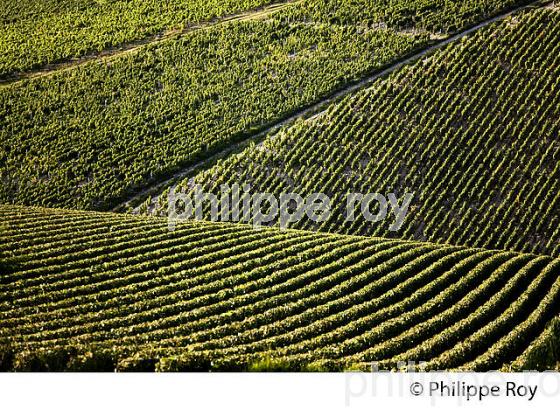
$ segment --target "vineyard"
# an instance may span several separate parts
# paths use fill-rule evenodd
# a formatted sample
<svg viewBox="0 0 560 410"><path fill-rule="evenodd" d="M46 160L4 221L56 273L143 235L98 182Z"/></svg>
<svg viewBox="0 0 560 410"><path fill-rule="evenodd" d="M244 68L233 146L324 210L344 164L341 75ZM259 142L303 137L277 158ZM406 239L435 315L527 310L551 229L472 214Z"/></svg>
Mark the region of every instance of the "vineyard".
<svg viewBox="0 0 560 410"><path fill-rule="evenodd" d="M560 369L560 7L552 1L492 0L5 0L0 17L0 371L345 371L396 370L411 362L420 370L511 371ZM213 219L214 203L206 201L202 220L171 220L174 194L206 193L231 196L234 184L281 199L283 192L307 198L318 192L329 197L332 210L326 219L299 218L283 229L278 219L256 228L254 216L236 220L228 204L223 221ZM369 221L357 202L350 220L349 197L357 193L412 198L399 229L392 229L393 218Z"/></svg>
<svg viewBox="0 0 560 410"><path fill-rule="evenodd" d="M285 1L263 0L114 0L105 1L87 0L4 0L0 18L0 80L8 78L13 74L40 68L46 65L104 51L108 48L115 47L170 32L178 32L204 23L244 12L274 3L296 5L286 10L290 21L312 21L339 24L356 24L377 25L381 23L397 29L417 28L445 32L453 32L503 10L528 1L518 0L471 0L467 2L460 0L362 0L358 1L338 0L299 0Z"/></svg>
<svg viewBox="0 0 560 410"><path fill-rule="evenodd" d="M361 15L363 6L367 10L379 8L375 2L367 6L342 1L339 8L324 2L307 1L292 4L272 14L242 21L234 21L188 32L184 36L146 45L130 52L95 61L28 81L18 81L0 89L0 140L2 144L0 155L0 201L8 203L101 210L111 209L142 188L191 164L195 163L293 113L427 45L434 33L407 25L390 24L382 27L367 19L362 22L340 21L328 14L334 9ZM462 27L512 6L513 2L492 2L494 8L480 8L479 1L472 0L465 5L463 1L444 1L446 7L421 13L434 19L454 4L471 11L472 20L463 20ZM44 24L71 39L55 42L69 47L75 44L85 48L86 42L72 39L68 31L56 29L56 25ZM385 13L402 13L399 1L392 1L393 7L383 8ZM132 7L140 2L107 2L104 7L117 7L120 3ZM315 23L302 13L306 10L318 15ZM23 50L27 59L32 54L27 44ZM11 63L18 59L1 51ZM93 38L100 39L100 29L95 28ZM424 2L410 2L412 10ZM162 2L142 2L147 7ZM23 35L9 35L15 38L29 38ZM53 51L57 48L47 44L46 49ZM31 15L29 24L38 24ZM57 20L62 12L53 12ZM107 23L115 29L120 25ZM80 29L85 36L89 31Z"/></svg>
<svg viewBox="0 0 560 410"><path fill-rule="evenodd" d="M389 27L399 30L424 31L440 34L449 34L475 24L484 19L521 4L531 3L526 0L497 0L492 1L480 0L459 1L455 0L366 0L304 0L282 11L288 20L329 23L334 24L355 24L370 27L382 26Z"/></svg>
<svg viewBox="0 0 560 410"><path fill-rule="evenodd" d="M269 4L270 0L112 0L105 1L90 0L3 0L0 18L0 79L5 79L15 72L27 71L64 60L81 57L89 53L100 52L108 48L139 40L166 30L183 28L194 24L246 10Z"/></svg>
<svg viewBox="0 0 560 410"><path fill-rule="evenodd" d="M0 200L19 203L107 210L134 187L141 186L153 176L172 172L183 164L194 162L246 135L278 117L289 113L368 71L381 67L402 53L409 52L422 42L423 37L409 37L385 30L359 34L355 28L284 25L269 21L233 23L227 26L193 33L182 40L164 43L112 61L108 64L100 63L16 85L0 93L0 110L6 114L0 120L0 139L3 143L1 156L4 160L0 175L5 182L0 189Z"/></svg>
<svg viewBox="0 0 560 410"><path fill-rule="evenodd" d="M386 239L356 237L270 229L254 230L247 226L221 223L185 222L170 233L165 219L87 212L1 206L0 215L4 240L0 248L5 272L1 280L0 323L4 345L2 364L8 370L264 370L339 370L350 368L367 370L368 362L378 361L381 368L391 368L406 360L426 361L428 368L479 370L507 368L514 360L518 364L537 335L551 331L545 325L557 312L560 299L560 258Z"/></svg>
<svg viewBox="0 0 560 410"><path fill-rule="evenodd" d="M179 184L179 188L186 192L195 184L200 184L205 192L219 192L221 185L249 183L253 192L297 192L303 196L316 192L325 192L339 208L328 220L318 224L306 218L291 226L300 229L314 229L343 234L394 237L560 256L560 29L560 12L547 10L536 10L510 19L497 26L488 28L378 82L368 89L349 96L320 115L270 136L262 144L254 145ZM352 223L345 220L347 196L356 192L375 192L416 193L407 217L400 232L389 232L390 221L372 223L359 216ZM158 200L154 213L165 213L167 201L165 192Z"/></svg>

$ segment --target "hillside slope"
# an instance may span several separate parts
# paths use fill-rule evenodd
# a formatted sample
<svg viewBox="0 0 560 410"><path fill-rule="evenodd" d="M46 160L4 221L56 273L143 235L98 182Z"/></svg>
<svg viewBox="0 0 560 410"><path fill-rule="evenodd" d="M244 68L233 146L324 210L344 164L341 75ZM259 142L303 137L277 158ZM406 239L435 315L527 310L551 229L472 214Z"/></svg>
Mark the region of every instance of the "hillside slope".
<svg viewBox="0 0 560 410"><path fill-rule="evenodd" d="M188 193L199 183L204 192L220 193L222 185L249 184L252 192L271 192L278 198L281 192L295 192L304 197L317 192L328 194L335 209L329 220L319 223L304 218L292 227L299 229L321 230L334 233L379 236L553 255L560 254L560 13L557 8L528 11L487 27L377 82L368 89L350 96L321 114L270 136L261 144L251 146L180 184L179 188ZM347 198L350 193L394 193L400 199L406 193L415 193L404 224L398 232L390 232L389 225L394 221L368 222L359 213L354 222L345 221ZM155 212L164 212L168 201L164 193Z"/></svg>
<svg viewBox="0 0 560 410"><path fill-rule="evenodd" d="M165 2L154 0L3 0L0 16L0 80L6 79L16 72L40 68L52 63L81 57L90 53L100 52L110 47L121 46L128 42L141 40L166 30L182 28L206 21L270 4L271 0L166 0Z"/></svg>
<svg viewBox="0 0 560 410"><path fill-rule="evenodd" d="M264 21L236 22L190 33L182 38L147 46L110 60L90 63L45 77L20 82L0 90L0 202L7 203L86 209L110 209L136 189L144 187L159 176L175 171L185 165L195 163L243 138L340 88L345 84L385 65L402 55L410 52L427 40L426 36L410 36L387 30L362 31L354 27L296 24L286 25L271 18Z"/></svg>
<svg viewBox="0 0 560 410"><path fill-rule="evenodd" d="M277 4L282 5L296 4L288 13L291 19L346 24L380 24L399 29L419 28L449 32L455 31L520 4L527 4L531 0L430 0L362 0L358 1L338 0L300 0L288 1L254 0L128 0L3 0L0 16L0 81L15 73L43 68L48 64L75 59L134 42L149 41L165 35L209 22L214 22L239 13L258 14L264 6Z"/></svg>
<svg viewBox="0 0 560 410"><path fill-rule="evenodd" d="M268 229L255 230L245 225L198 222L183 222L169 232L166 219L0 205L0 333L0 357L4 370L140 370L324 369L367 368L374 360L382 368L395 368L401 360L427 361L428 368L497 369L512 363L545 328L547 322L560 312L560 260L545 256L373 238Z"/></svg>
<svg viewBox="0 0 560 410"><path fill-rule="evenodd" d="M25 74L0 89L0 202L40 206L103 210L113 209L138 192L278 123L360 80L454 32L522 4L525 0L378 0L374 1L316 0L297 1L267 11L253 10L243 18L219 20L191 28L191 23L271 2L267 0L219 1L195 0L143 1L137 0L101 2L89 0L66 0L62 2L26 0L27 5L44 4L38 15L21 12L18 1L9 0L9 10L0 20L0 77L6 74L78 56L88 55L86 63L67 61L68 66L47 67L47 71L27 81ZM101 59L96 53L113 46L125 48ZM175 34L157 34L159 29L187 26ZM137 45L128 43L149 36Z"/></svg>

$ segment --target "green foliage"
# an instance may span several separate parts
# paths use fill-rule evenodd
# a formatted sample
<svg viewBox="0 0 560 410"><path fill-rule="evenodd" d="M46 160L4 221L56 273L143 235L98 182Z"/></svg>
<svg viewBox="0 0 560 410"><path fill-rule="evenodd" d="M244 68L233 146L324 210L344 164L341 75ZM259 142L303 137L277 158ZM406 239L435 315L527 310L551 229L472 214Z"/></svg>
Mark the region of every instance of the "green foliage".
<svg viewBox="0 0 560 410"><path fill-rule="evenodd" d="M193 24L269 4L271 0L94 0L3 0L0 16L0 79L8 77L13 72L25 71L72 58L80 57L84 55L145 38L168 29L188 27Z"/></svg>
<svg viewBox="0 0 560 410"><path fill-rule="evenodd" d="M156 371L163 372L197 372L208 371L211 366L211 360L207 355L202 352L192 352L194 353L183 354L179 356L174 356L163 358L160 360L156 366Z"/></svg>
<svg viewBox="0 0 560 410"><path fill-rule="evenodd" d="M251 363L248 368L248 371L253 372L285 372L294 371L293 364L289 361L283 358L266 357Z"/></svg>
<svg viewBox="0 0 560 410"><path fill-rule="evenodd" d="M294 25L270 21L239 22L194 32L180 39L146 47L116 59L92 63L48 77L16 84L0 91L0 201L4 202L92 209L107 209L146 184L196 162L315 101L412 50L426 40L426 36L409 37L386 30L361 32L353 27Z"/></svg>
<svg viewBox="0 0 560 410"><path fill-rule="evenodd" d="M369 370L373 361L377 361L380 369L394 369L404 360L426 361L428 368L442 369L457 368L487 370L510 365L526 348L528 341L540 333L551 316L557 315L560 297L560 258L376 238L355 237L266 228L257 231L243 225L188 221L179 223L173 232L168 231L166 219L79 211L71 211L1 205L0 222L10 221L0 246L0 253L19 263L16 271L3 273L0 296L0 364L4 370L29 371L316 371ZM546 356L532 354L531 366L535 365Z"/></svg>
<svg viewBox="0 0 560 410"><path fill-rule="evenodd" d="M266 139L261 146L247 149L196 175L190 186L201 185L204 192L219 193L221 185L250 184L252 192L271 192L278 198L282 192L296 192L303 197L319 192L329 195L332 206L332 218L319 224L305 217L291 226L296 229L318 230L344 234L393 237L487 248L560 255L560 147L558 140L560 125L560 13L552 10L538 9L511 18L485 29L381 80L368 89L349 96L314 118L283 129ZM395 193L399 199L407 192L415 193L402 228L397 232L390 232L391 217L381 222L370 223L359 213L354 223L345 220L348 193ZM191 189L185 181L179 185L187 192Z"/></svg>
<svg viewBox="0 0 560 410"><path fill-rule="evenodd" d="M4 0L0 14L0 79L7 77L12 73L39 68L45 65L71 59L143 39L171 29L181 29L203 22L267 5L276 2L271 0L110 0L61 0ZM357 1L339 0L304 0L294 4L282 11L281 18L287 21L312 21L318 23L349 25L386 26L397 29L434 31L450 33L473 24L498 12L528 2L524 0L502 0L489 2L484 0L393 0L361 0Z"/></svg>
<svg viewBox="0 0 560 410"><path fill-rule="evenodd" d="M537 10L510 19L449 47L330 107L325 113L294 125L197 175L194 181L217 193L220 184L247 182L262 192L330 193L332 202L344 204L347 192L416 192L418 196L399 237L431 242L404 241L386 233L387 226L342 222L340 213L318 227L303 219L299 231L210 222L182 222L171 232L165 219L0 204L0 371L369 371L374 361L381 370L394 370L411 359L426 369L493 370L542 370L559 365L560 248L559 105L560 14L551 10ZM8 87L0 91L0 201L102 209L151 181L201 159L425 44L429 34L397 33L394 29L453 31L519 2L388 0L376 2L307 0L282 10L274 18L221 25L116 58ZM114 39L139 37L173 22L150 1L9 1L0 14L1 25L13 27L61 16L53 27L67 37L75 32L61 30L67 17L80 13L85 48L77 51L72 40L52 48L48 34L27 63L42 64L43 47L63 59L103 40L104 30L97 40L87 19L91 10L131 10L120 27L102 12L98 21L115 29ZM180 18L206 19L231 7L249 7L258 2L208 3L192 2ZM127 37L122 28L138 30L138 23L147 30ZM157 3L168 11L181 2ZM162 208L166 191L153 202Z"/></svg>
<svg viewBox="0 0 560 410"><path fill-rule="evenodd" d="M367 0L305 0L287 9L283 13L287 19L291 19L338 24L361 24L367 26L386 26L401 30L425 30L440 33L452 33L475 24L481 20L494 15L501 11L529 2L528 0L502 0L489 2L485 0L380 0L375 1Z"/></svg>
<svg viewBox="0 0 560 410"><path fill-rule="evenodd" d="M270 124L332 93L346 84L382 67L427 43L430 34L424 31L439 22L452 31L445 21L455 15L457 29L521 2L510 0L489 3L480 0L442 2L409 0L382 2L359 2L311 0L289 5L265 19L229 23L190 33L179 39L170 39L115 58L104 60L0 90L0 173L2 202L88 209L109 209L140 189L257 132ZM108 1L66 0L61 2L26 0L22 3L10 0L0 18L3 25L0 37L0 73L24 70L140 39L159 31L270 3L266 0L225 1L174 0L162 1ZM420 17L412 24L399 23L408 12ZM389 22L388 26L372 24L379 18ZM415 28L419 28L402 34L393 30Z"/></svg>
<svg viewBox="0 0 560 410"><path fill-rule="evenodd" d="M68 344L62 343L48 347L30 350L28 349L23 349L17 352L12 358L11 366L3 370L11 370L19 372L50 372L73 371L104 372L115 370L115 357L110 350L101 350L90 346L86 346L78 344Z"/></svg>

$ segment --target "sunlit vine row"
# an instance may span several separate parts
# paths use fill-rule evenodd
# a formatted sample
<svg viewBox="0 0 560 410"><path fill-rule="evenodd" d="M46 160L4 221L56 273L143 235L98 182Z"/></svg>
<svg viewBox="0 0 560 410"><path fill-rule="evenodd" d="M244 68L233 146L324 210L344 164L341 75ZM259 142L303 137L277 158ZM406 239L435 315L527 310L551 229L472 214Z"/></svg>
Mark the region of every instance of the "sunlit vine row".
<svg viewBox="0 0 560 410"><path fill-rule="evenodd" d="M396 237L506 250L560 255L560 145L558 135L560 127L560 15L557 11L537 10L504 21L443 50L336 104L314 119L302 121L267 138L262 145L250 147L179 185L179 189L188 192L194 184L200 184L205 192L220 192L220 185L250 184L252 192L273 192L278 198L281 192L297 192L304 198L311 193L321 192L330 196L333 210L331 218L319 224L305 217L291 226L302 229L318 229L337 233ZM367 222L359 212L353 223L345 220L348 193L395 193L399 199L406 192L415 193L404 224L398 232L391 232L388 227L393 221L389 218L382 222ZM159 207L165 211L168 199L164 193L159 199Z"/></svg>
<svg viewBox="0 0 560 410"><path fill-rule="evenodd" d="M245 370L252 369L319 370L364 369L375 360L381 368L392 369L409 360L422 361L434 369L460 368L481 370L507 367L520 357L558 311L560 296L560 260L545 256L386 239L356 237L266 228L256 231L246 225L202 222L181 222L170 232L166 219L0 205L2 275L0 279L0 362L4 370ZM72 228L76 224L89 227L85 229Z"/></svg>

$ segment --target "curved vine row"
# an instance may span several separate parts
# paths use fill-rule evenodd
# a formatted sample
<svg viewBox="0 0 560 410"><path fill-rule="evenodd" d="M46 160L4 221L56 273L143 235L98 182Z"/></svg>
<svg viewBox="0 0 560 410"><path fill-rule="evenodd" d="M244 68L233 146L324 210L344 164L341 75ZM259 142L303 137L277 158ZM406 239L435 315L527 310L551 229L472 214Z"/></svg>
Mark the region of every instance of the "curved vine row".
<svg viewBox="0 0 560 410"><path fill-rule="evenodd" d="M510 366L530 345L532 335L538 335L557 312L560 299L560 260L545 256L386 239L357 237L265 228L257 231L243 225L200 222L181 222L170 232L165 219L2 205L0 209L2 274L0 278L0 363L5 370L239 370L268 367L293 370L361 368L376 360L381 368L394 368L407 360L425 361L430 368L445 369L460 367L486 369ZM73 229L75 223L89 228Z"/></svg>

